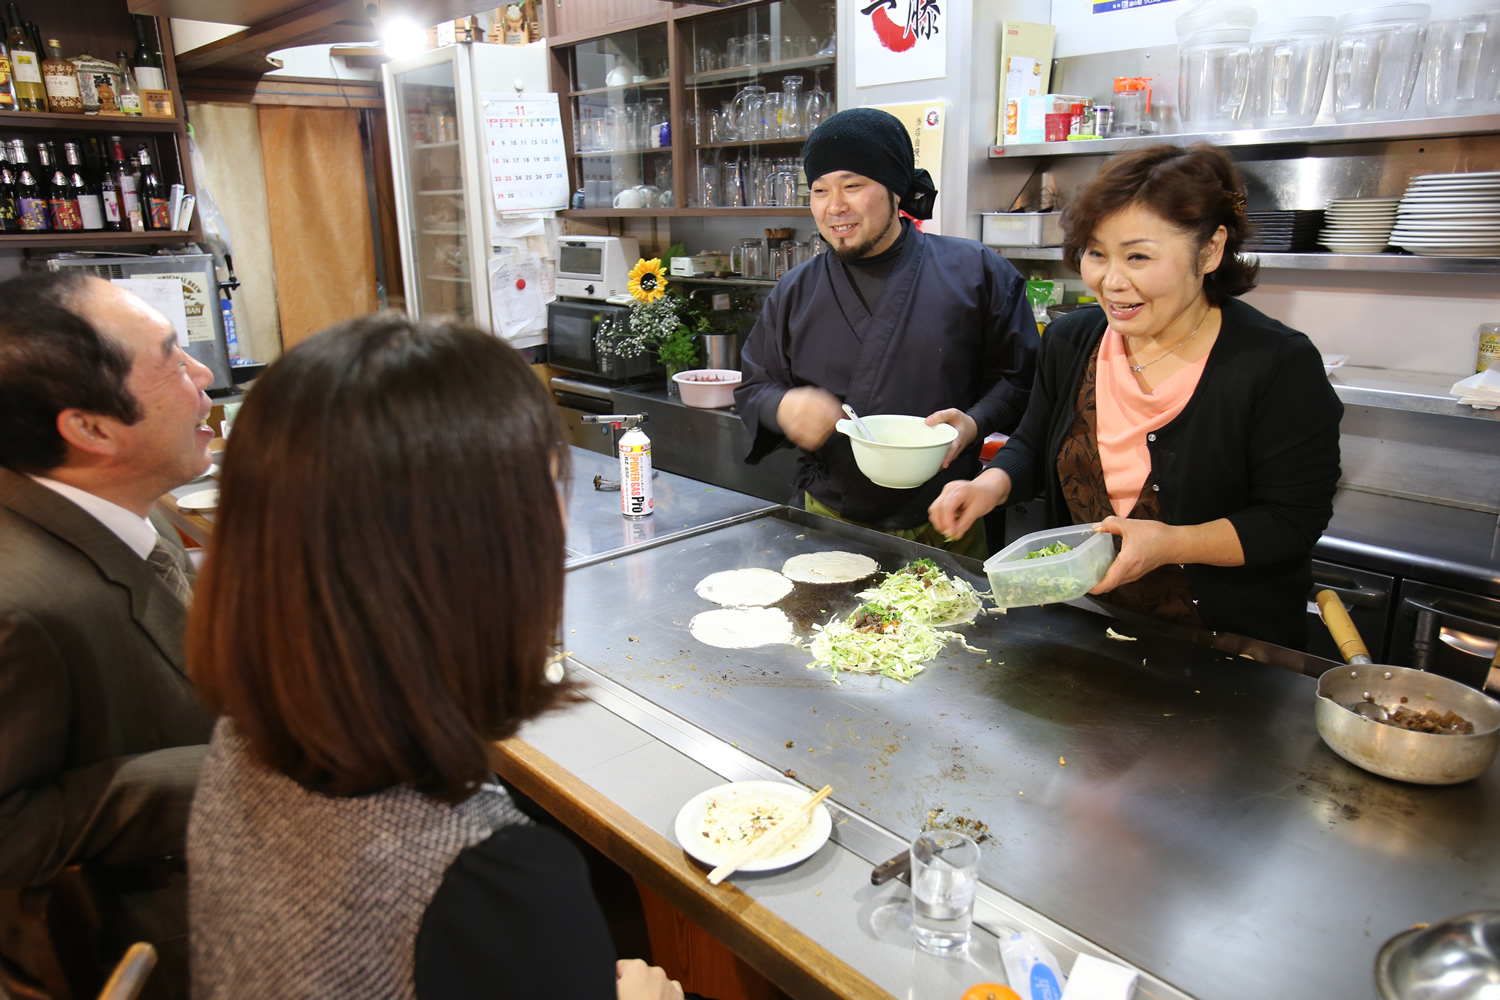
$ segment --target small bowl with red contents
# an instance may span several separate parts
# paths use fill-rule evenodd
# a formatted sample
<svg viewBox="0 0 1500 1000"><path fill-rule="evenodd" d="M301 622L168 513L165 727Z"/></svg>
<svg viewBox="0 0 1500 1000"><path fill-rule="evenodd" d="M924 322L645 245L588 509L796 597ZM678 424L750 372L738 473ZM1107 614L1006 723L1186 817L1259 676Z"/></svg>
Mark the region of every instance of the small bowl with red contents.
<svg viewBox="0 0 1500 1000"><path fill-rule="evenodd" d="M724 369L696 369L676 373L672 377L679 389L683 404L698 408L722 408L732 406L734 402L734 391L740 383L742 377L739 371Z"/></svg>

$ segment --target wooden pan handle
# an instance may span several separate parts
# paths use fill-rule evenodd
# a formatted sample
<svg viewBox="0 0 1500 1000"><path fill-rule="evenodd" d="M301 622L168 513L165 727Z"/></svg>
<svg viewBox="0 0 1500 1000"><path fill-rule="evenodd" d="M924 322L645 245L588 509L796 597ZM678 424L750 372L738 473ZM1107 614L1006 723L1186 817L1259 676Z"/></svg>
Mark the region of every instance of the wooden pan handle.
<svg viewBox="0 0 1500 1000"><path fill-rule="evenodd" d="M1315 597L1322 619L1338 647L1340 654L1346 662L1353 664L1372 662L1368 650L1340 598L1334 591L1325 589L1318 592Z"/></svg>

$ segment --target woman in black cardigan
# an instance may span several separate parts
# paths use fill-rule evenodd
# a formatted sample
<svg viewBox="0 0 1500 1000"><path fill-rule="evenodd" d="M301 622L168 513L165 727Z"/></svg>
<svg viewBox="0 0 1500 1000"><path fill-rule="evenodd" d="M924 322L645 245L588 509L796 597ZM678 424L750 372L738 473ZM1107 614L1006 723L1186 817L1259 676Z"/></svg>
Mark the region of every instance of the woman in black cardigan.
<svg viewBox="0 0 1500 1000"><path fill-rule="evenodd" d="M1247 234L1242 184L1232 163L1219 149L1201 144L1190 147L1156 146L1116 156L1078 196L1065 217L1065 257L1097 295L1102 307L1077 310L1049 325L1039 353L1035 386L1023 422L987 469L975 480L950 483L929 510L933 526L955 536L997 505L1043 497L1052 524L1090 523L1119 536L1117 559L1094 592L1118 605L1180 625L1232 632L1299 649L1307 644L1305 604L1311 584L1311 550L1329 520L1339 475L1340 403L1325 377L1318 351L1307 338L1234 298L1254 287L1258 266L1236 254Z"/></svg>

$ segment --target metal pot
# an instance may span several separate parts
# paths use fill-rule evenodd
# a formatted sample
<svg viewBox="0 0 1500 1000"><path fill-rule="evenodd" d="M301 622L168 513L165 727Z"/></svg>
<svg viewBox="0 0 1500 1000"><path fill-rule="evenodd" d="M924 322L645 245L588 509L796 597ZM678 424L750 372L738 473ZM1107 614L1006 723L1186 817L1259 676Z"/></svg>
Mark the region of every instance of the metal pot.
<svg viewBox="0 0 1500 1000"><path fill-rule="evenodd" d="M1500 704L1479 691L1444 677L1405 667L1373 664L1348 614L1332 591L1321 591L1316 597L1326 625L1349 665L1328 670L1319 679L1315 716L1319 734L1332 751L1356 766L1392 779L1424 784L1453 784L1473 779L1486 771L1500 749ZM1349 706L1371 701L1391 709L1403 702L1443 712L1451 710L1473 723L1475 732L1468 735L1422 733L1398 728L1354 712Z"/></svg>
<svg viewBox="0 0 1500 1000"><path fill-rule="evenodd" d="M735 371L741 371L741 350L744 338L742 333L731 334L702 334L701 338L704 350L703 367L713 369L731 369Z"/></svg>

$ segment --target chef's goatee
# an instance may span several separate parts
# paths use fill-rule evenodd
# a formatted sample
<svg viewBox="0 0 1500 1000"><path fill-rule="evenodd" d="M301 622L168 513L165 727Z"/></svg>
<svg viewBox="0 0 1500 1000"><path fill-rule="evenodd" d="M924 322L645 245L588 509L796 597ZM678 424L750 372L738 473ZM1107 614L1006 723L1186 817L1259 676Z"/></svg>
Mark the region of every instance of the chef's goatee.
<svg viewBox="0 0 1500 1000"><path fill-rule="evenodd" d="M809 185L828 172L849 171L870 178L898 195L900 208L916 219L931 219L936 190L928 171L915 168L915 157L910 137L901 121L887 112L872 108L854 108L839 112L821 123L806 140L803 151L804 166Z"/></svg>

